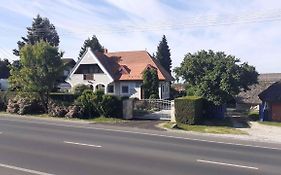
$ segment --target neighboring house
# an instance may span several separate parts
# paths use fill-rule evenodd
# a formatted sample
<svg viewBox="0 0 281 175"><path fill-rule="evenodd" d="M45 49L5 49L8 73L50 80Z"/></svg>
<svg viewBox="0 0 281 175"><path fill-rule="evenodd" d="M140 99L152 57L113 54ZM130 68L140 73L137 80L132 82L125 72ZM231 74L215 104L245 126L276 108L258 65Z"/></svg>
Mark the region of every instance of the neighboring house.
<svg viewBox="0 0 281 175"><path fill-rule="evenodd" d="M73 60L75 59L69 58L62 58L62 62L64 66L62 74L59 78L58 81L58 89L61 91L67 91L71 89L71 88L70 84L65 81L65 80L70 73L73 68L76 64L77 63Z"/></svg>
<svg viewBox="0 0 281 175"><path fill-rule="evenodd" d="M157 69L158 73L159 83L159 97L162 99L168 99L170 96L170 82L174 80L172 76L161 66L159 62L154 59L147 51L131 51L113 52L109 53L105 48L105 53L97 52L93 52L88 47L82 58L78 61L66 80L73 87L79 84L85 84L90 86L94 90L102 90L107 94L111 94L119 96L127 96L129 97L143 99L143 91L142 84L143 80L142 76L145 69L149 68L153 68Z"/></svg>
<svg viewBox="0 0 281 175"><path fill-rule="evenodd" d="M264 74L260 74L258 77L258 84L257 84L250 86L250 90L244 92L244 91L239 93L237 97L235 99L238 106L255 106L261 104L261 101L258 96L260 93L266 89L271 85L277 81L281 80L281 73L266 73Z"/></svg>
<svg viewBox="0 0 281 175"><path fill-rule="evenodd" d="M4 91L8 90L8 79L0 79L0 91Z"/></svg>
<svg viewBox="0 0 281 175"><path fill-rule="evenodd" d="M279 82L276 82L263 91L258 95L261 100L262 100L262 104L260 109L261 111L261 118L265 120L280 121L281 121L281 81L277 81Z"/></svg>

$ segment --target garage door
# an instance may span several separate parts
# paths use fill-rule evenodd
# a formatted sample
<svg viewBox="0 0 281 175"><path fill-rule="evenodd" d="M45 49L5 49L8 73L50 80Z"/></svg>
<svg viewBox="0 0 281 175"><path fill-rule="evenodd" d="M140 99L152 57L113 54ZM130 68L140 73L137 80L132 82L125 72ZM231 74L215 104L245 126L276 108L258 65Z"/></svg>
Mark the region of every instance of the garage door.
<svg viewBox="0 0 281 175"><path fill-rule="evenodd" d="M281 121L281 103L277 103L279 104L272 104L272 120L275 121Z"/></svg>

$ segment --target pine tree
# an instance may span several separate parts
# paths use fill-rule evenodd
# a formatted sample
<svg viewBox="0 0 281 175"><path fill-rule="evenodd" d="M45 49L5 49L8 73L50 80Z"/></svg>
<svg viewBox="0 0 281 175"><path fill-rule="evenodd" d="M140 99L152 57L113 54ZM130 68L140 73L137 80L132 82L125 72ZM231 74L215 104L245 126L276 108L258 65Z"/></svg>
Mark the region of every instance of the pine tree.
<svg viewBox="0 0 281 175"><path fill-rule="evenodd" d="M85 52L88 46L89 47L90 47L92 51L95 51L104 52L104 48L103 47L99 42L96 36L94 35L93 34L92 38L87 38L89 39L85 40L83 45L80 50L79 57L78 59L80 59L83 55Z"/></svg>
<svg viewBox="0 0 281 175"><path fill-rule="evenodd" d="M167 72L171 74L171 66L172 62L170 56L171 56L169 47L167 41L166 37L167 36L163 35L162 39L159 44L157 50L156 54L156 58L165 69Z"/></svg>
<svg viewBox="0 0 281 175"><path fill-rule="evenodd" d="M58 46L60 41L55 26L52 24L50 22L48 18L42 18L39 14L35 17L37 18L33 18L32 26L31 27L27 27L27 35L26 37L22 37L22 41L18 41L17 43L18 45L18 49L14 49L13 51L14 55L19 56L20 49L24 46L24 45L29 44L33 45L41 41L41 40L47 42L52 46Z"/></svg>
<svg viewBox="0 0 281 175"><path fill-rule="evenodd" d="M157 69L151 68L147 68L143 73L143 79L144 97L145 99L152 98L159 98L158 92L159 82L157 71Z"/></svg>

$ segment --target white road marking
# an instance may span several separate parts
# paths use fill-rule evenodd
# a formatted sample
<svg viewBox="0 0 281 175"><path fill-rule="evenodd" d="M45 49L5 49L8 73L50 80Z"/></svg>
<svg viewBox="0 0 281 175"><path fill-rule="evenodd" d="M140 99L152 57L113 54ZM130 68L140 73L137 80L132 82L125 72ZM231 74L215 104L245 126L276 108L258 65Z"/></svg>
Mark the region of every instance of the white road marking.
<svg viewBox="0 0 281 175"><path fill-rule="evenodd" d="M76 145L84 146L93 147L100 148L103 146L98 145L94 145L82 143L72 142L68 141L64 141L64 143Z"/></svg>
<svg viewBox="0 0 281 175"><path fill-rule="evenodd" d="M51 174L47 173L34 170L23 168L10 165L4 164L0 164L0 167L2 167L15 170L25 172L34 174L39 175L54 175L56 174Z"/></svg>
<svg viewBox="0 0 281 175"><path fill-rule="evenodd" d="M110 131L128 133L137 134L155 136L168 138L172 138L186 140L197 141L211 143L215 143L228 145L232 145L239 146L256 148L265 149L276 150L281 151L281 148L272 147L260 146L253 145L247 144L243 144L227 142L215 141L202 139L198 139L185 137L176 136L172 136L160 134L150 133L134 131L130 131L117 129L113 129L98 127L93 127L81 126L65 124L60 124L50 123L42 121L38 122L34 121L26 121L10 120L10 119L7 121L12 121L28 123L39 124L43 124L53 126L59 126L71 128L78 128L95 130L99 130ZM47 120L45 119L40 119L43 120Z"/></svg>
<svg viewBox="0 0 281 175"><path fill-rule="evenodd" d="M220 162L205 160L198 159L197 162L203 163L214 164L225 166L230 166L232 167L243 168L257 170L260 168L250 166L242 165L228 163Z"/></svg>

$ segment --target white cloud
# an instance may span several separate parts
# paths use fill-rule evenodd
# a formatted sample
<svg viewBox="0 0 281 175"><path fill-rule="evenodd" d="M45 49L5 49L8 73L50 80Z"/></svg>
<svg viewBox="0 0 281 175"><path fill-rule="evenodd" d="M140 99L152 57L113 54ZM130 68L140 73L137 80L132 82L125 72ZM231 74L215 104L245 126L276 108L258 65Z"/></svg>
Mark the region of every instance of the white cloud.
<svg viewBox="0 0 281 175"><path fill-rule="evenodd" d="M166 34L171 50L173 62L173 66L178 66L187 52L194 52L203 49L212 49L218 51L224 51L228 54L234 55L256 66L258 71L263 72L280 72L281 64L279 60L279 49L281 46L281 33L280 28L281 10L281 2L274 0L258 0L246 1L242 0L226 1L215 0L211 1L207 0L198 0L191 1L179 0L171 1L174 3L157 0L107 0L102 2L95 2L91 3L84 1L73 0L51 1L28 1L18 0L0 4L0 8L6 9L20 16L24 16L30 19L39 13L43 16L48 17L57 28L61 37L61 48L66 52L65 56L70 56L76 58L84 40L93 34L97 35L101 43L111 51L124 50L139 50L147 48L148 51L155 52L158 44L163 34ZM251 19L260 20L263 17L271 17L275 17L276 21L271 22L245 23ZM238 23L230 25L220 25L225 22ZM26 26L31 25L31 20ZM165 28L173 30L163 30ZM2 24L4 28L6 24Z"/></svg>

